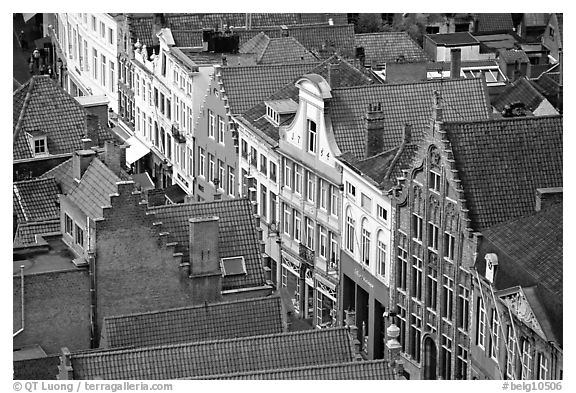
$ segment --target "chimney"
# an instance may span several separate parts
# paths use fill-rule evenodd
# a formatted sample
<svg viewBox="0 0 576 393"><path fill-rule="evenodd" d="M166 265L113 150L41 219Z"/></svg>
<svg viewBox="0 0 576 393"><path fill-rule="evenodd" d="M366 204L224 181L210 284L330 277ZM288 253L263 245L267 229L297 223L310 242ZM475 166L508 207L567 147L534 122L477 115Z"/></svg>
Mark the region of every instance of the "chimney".
<svg viewBox="0 0 576 393"><path fill-rule="evenodd" d="M412 139L412 135L411 130L412 132L412 126L409 124L405 124L404 133L404 143L407 144L411 143Z"/></svg>
<svg viewBox="0 0 576 393"><path fill-rule="evenodd" d="M285 25L281 25L281 36L284 37L288 37L289 35L289 31L287 26Z"/></svg>
<svg viewBox="0 0 576 393"><path fill-rule="evenodd" d="M441 123L443 120L442 106L441 103L442 101L441 92L437 90L434 90L433 95L434 93L433 102L433 112L432 117L434 122L437 123Z"/></svg>
<svg viewBox="0 0 576 393"><path fill-rule="evenodd" d="M451 49L451 67L450 78L452 79L456 79L460 78L461 60L461 49L457 48L459 49Z"/></svg>
<svg viewBox="0 0 576 393"><path fill-rule="evenodd" d="M86 150L90 150L93 145L92 139L88 138L84 138L80 141L82 141L83 149Z"/></svg>
<svg viewBox="0 0 576 393"><path fill-rule="evenodd" d="M97 153L93 150L80 150L74 152L72 164L73 170L73 177L79 182L88 167Z"/></svg>
<svg viewBox="0 0 576 393"><path fill-rule="evenodd" d="M328 25L333 26L334 24L334 22L332 18L329 18L328 21Z"/></svg>
<svg viewBox="0 0 576 393"><path fill-rule="evenodd" d="M563 187L553 187L551 188L538 188L536 191L536 201L535 210L540 211L551 206L552 205L562 203L563 197Z"/></svg>
<svg viewBox="0 0 576 393"><path fill-rule="evenodd" d="M384 114L382 113L381 102L376 105L369 105L368 111L366 115L366 135L365 158L371 157L383 151L384 145L383 135L384 133Z"/></svg>
<svg viewBox="0 0 576 393"><path fill-rule="evenodd" d="M192 276L197 275L221 274L220 266L219 245L219 218L215 216L209 217L189 218L189 243L191 271Z"/></svg>
<svg viewBox="0 0 576 393"><path fill-rule="evenodd" d="M58 371L57 380L74 380L73 371L71 360L71 354L67 347L61 348L60 362L58 366Z"/></svg>
<svg viewBox="0 0 576 393"><path fill-rule="evenodd" d="M93 113L87 113L86 116L86 134L85 132L86 139L90 139L93 143L92 146L86 147L85 145L84 149L87 149L93 146L97 146L99 141L98 134L99 126L100 128L99 116Z"/></svg>
<svg viewBox="0 0 576 393"><path fill-rule="evenodd" d="M165 193L163 189L150 189L146 190L145 195L148 205L148 207L158 206L162 206L166 204L166 202Z"/></svg>
<svg viewBox="0 0 576 393"><path fill-rule="evenodd" d="M111 170L118 176L120 175L122 169L125 165L126 159L126 147L122 145L117 145L112 141L106 141L104 144L104 161L107 167Z"/></svg>

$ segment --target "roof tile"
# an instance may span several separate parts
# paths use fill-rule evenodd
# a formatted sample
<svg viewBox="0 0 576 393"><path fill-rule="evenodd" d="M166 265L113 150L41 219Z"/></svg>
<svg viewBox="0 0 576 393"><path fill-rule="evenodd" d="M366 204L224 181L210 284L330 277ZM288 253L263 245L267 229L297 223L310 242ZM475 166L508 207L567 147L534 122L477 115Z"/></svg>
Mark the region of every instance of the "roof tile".
<svg viewBox="0 0 576 393"><path fill-rule="evenodd" d="M52 176L47 178L13 182L13 194L14 210L18 213L18 222L41 221L60 218L60 211L58 197L60 191L55 179Z"/></svg>
<svg viewBox="0 0 576 393"><path fill-rule="evenodd" d="M356 47L363 47L365 52L365 64L368 65L375 63L380 64L397 61L401 56L407 62L425 62L429 59L421 47L415 42L414 42L406 32L378 32L380 33L358 34L355 35Z"/></svg>

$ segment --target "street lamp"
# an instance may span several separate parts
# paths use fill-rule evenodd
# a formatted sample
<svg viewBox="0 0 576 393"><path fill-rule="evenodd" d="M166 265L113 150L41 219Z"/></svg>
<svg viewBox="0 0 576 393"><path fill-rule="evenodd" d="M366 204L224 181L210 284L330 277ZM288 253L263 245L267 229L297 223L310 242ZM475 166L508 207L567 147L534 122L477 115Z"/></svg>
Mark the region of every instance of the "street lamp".
<svg viewBox="0 0 576 393"><path fill-rule="evenodd" d="M403 371L403 365L400 359L400 354L402 347L398 340L400 334L400 330L395 322L395 318L397 314L395 307L389 314L389 318L391 319L391 323L386 330L387 335L388 339L386 343L386 347L388 351L389 357L390 366L395 369L396 374L400 375Z"/></svg>

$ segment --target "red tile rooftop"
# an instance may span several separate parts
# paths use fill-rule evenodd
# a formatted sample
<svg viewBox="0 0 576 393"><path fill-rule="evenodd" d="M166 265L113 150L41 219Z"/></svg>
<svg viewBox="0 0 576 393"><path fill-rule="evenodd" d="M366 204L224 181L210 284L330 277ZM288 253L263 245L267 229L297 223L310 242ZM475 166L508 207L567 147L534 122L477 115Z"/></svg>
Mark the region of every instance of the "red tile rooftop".
<svg viewBox="0 0 576 393"><path fill-rule="evenodd" d="M29 252L25 254L18 253L13 255L13 275L20 274L20 267L24 265L24 275L32 274L54 272L70 270L76 268L72 261L76 256L69 250L67 245L63 242L61 236L43 237L47 243L49 248L46 252L45 248L40 252Z"/></svg>

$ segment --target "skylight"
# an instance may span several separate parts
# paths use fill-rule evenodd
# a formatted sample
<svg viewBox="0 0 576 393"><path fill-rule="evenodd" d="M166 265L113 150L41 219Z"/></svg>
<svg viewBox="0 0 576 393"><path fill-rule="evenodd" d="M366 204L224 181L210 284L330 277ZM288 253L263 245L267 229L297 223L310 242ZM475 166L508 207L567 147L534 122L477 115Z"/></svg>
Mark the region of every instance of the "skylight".
<svg viewBox="0 0 576 393"><path fill-rule="evenodd" d="M221 266L222 272L224 277L228 276L241 275L245 275L247 274L246 270L245 261L243 256L236 257L221 258L220 263L221 261Z"/></svg>

